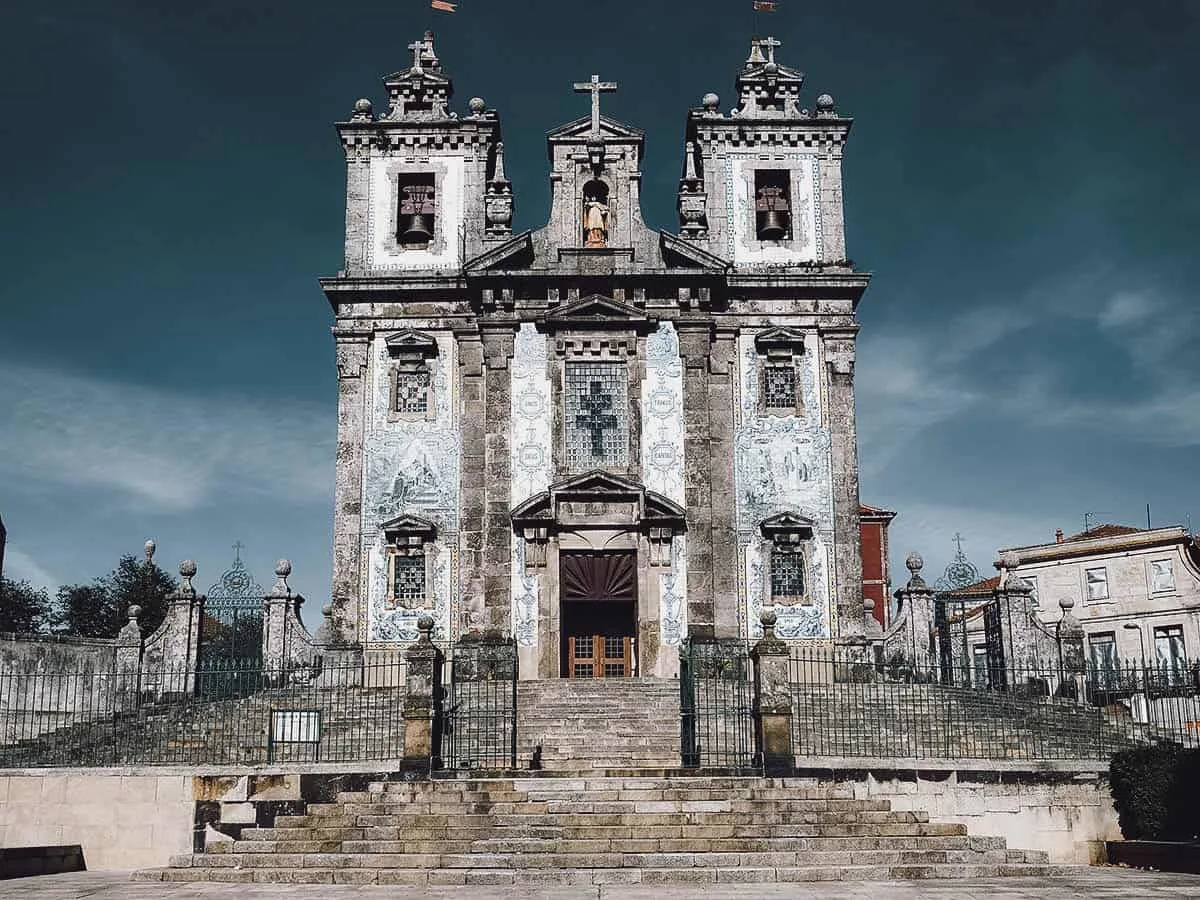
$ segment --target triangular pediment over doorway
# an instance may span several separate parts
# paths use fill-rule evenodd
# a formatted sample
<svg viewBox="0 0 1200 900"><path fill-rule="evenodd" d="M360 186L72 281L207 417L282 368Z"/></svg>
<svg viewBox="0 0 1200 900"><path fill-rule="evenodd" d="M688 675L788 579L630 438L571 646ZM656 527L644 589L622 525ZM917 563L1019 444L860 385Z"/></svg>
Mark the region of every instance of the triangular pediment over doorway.
<svg viewBox="0 0 1200 900"><path fill-rule="evenodd" d="M604 115L600 115L598 140L631 140L644 141L645 131L623 123ZM547 140L579 139L594 141L598 138L591 132L591 118L588 114L559 126L547 133Z"/></svg>
<svg viewBox="0 0 1200 900"><path fill-rule="evenodd" d="M662 494L646 489L644 485L634 479L601 470L594 470L564 479L551 485L548 490L532 497L512 510L511 517L515 528L534 527L547 527L562 520L564 504L591 503L600 506L607 504L632 504L634 524L661 527L666 526L680 532L684 529L685 510Z"/></svg>
<svg viewBox="0 0 1200 900"><path fill-rule="evenodd" d="M607 330L630 330L647 333L657 327L657 320L646 315L642 310L618 300L598 294L593 294L562 305L546 313L539 321L539 325L546 331L602 329Z"/></svg>

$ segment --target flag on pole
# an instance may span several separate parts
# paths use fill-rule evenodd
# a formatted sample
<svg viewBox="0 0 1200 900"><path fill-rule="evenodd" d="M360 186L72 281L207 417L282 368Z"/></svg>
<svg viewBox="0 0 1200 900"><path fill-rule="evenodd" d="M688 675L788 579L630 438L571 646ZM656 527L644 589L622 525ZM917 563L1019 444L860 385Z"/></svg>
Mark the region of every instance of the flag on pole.
<svg viewBox="0 0 1200 900"><path fill-rule="evenodd" d="M455 12L456 8L455 4L446 0L431 0L431 8L438 10L449 12Z"/></svg>
<svg viewBox="0 0 1200 900"><path fill-rule="evenodd" d="M753 0L753 7L755 11L775 12L776 8L776 0Z"/></svg>

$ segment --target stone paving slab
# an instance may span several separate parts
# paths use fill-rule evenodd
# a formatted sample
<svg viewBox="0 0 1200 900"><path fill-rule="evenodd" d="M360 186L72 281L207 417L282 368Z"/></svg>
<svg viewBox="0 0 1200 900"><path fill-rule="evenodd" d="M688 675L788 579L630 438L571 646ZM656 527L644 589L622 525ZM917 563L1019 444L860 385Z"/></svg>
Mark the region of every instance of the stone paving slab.
<svg viewBox="0 0 1200 900"><path fill-rule="evenodd" d="M422 897L438 900L676 900L693 900L697 890L689 885L644 887L615 885L541 888L531 887L408 888L397 886L311 885L276 885L131 883L129 872L87 872L0 881L0 895L7 900L273 900L285 896L302 900L411 900ZM1200 898L1200 876L1172 874L1108 867L1088 870L1080 877L983 879L979 880L729 885L704 885L703 900L890 900L1063 900L1081 898L1092 900L1131 900L1135 898Z"/></svg>

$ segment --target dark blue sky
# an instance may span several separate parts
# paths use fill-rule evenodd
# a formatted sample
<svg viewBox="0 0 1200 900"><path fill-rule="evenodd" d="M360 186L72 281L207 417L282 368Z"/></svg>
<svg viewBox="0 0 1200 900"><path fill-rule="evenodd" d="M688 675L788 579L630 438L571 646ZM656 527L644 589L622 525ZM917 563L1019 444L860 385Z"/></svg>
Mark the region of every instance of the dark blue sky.
<svg viewBox="0 0 1200 900"><path fill-rule="evenodd" d="M541 225L548 203L544 132L587 109L570 84L595 72L621 83L605 112L647 130L643 211L651 226L672 228L685 111L711 89L732 105L732 82L754 30L749 0L589 4L463 0L456 15L433 13L424 2L237 0L160 3L7 0L0 10L0 229L4 278L0 327L0 511L10 529L9 574L51 584L93 577L153 536L166 566L195 556L202 589L221 572L236 538L263 583L276 556L290 556L313 615L327 596L336 397L329 310L315 279L340 269L344 168L332 122L346 117L360 95L382 104L381 76L409 64L405 45L431 26L461 112L474 94L501 112L519 228ZM863 500L895 509L894 559L919 548L935 570L946 564L958 529L977 564L988 565L997 546L1050 540L1055 527L1081 531L1084 513L1139 525L1150 502L1157 525L1200 518L1196 279L1200 208L1197 97L1200 6L1192 0L847 1L832 5L783 0L761 25L784 41L779 58L808 72L805 101L827 90L856 121L844 165L849 255L876 277L863 302L858 374Z"/></svg>

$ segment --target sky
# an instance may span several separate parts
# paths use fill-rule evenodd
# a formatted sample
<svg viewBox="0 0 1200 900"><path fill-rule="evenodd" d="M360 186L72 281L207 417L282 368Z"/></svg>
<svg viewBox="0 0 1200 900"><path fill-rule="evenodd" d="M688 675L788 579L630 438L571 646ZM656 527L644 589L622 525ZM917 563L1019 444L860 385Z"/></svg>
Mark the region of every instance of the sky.
<svg viewBox="0 0 1200 900"><path fill-rule="evenodd" d="M269 586L275 559L289 557L310 624L329 597L336 393L330 309L316 280L341 268L345 162L333 127L361 96L383 105L382 75L410 65L407 44L431 27L461 115L475 94L500 112L519 229L541 226L549 208L544 132L587 111L570 86L596 72L621 86L603 99L605 113L647 131L642 213L651 227L672 229L686 111L713 90L731 107L734 80L755 29L750 0L589 4L461 0L457 14L435 13L421 0L138 0L4 0L0 15L0 433L0 512L10 532L5 574L50 587L100 576L152 537L167 570L192 557L203 590L231 563L235 540L258 581ZM964 551L987 575L998 547L1039 543L1101 521L1143 524L1200 524L1197 282L1200 277L1200 117L1196 116L1200 6L1193 0L909 0L843 0L836 4L783 0L757 26L782 40L779 59L808 73L802 106L826 90L855 121L844 164L848 254L874 278L862 301L856 374L862 501L899 512L892 529L893 586L905 581L904 556L917 549L934 576L950 561L960 532Z"/></svg>

